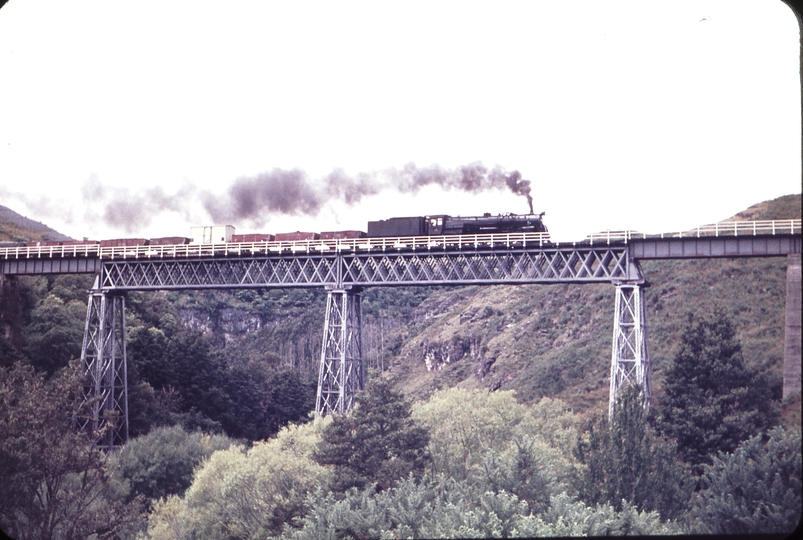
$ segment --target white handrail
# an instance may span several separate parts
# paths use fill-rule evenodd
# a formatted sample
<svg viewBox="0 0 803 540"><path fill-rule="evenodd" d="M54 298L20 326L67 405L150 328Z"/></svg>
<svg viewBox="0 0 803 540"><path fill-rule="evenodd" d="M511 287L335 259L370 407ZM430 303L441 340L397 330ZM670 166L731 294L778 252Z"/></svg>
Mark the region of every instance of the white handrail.
<svg viewBox="0 0 803 540"><path fill-rule="evenodd" d="M662 238L671 237L682 238L690 234L697 237L716 236L743 236L751 231L753 236L785 234L796 234L800 232L801 224L801 219L789 219L787 220L770 220L722 222L698 227L689 231L673 233L645 234L634 231L607 231L590 235L585 239L593 244L602 241L609 243L613 241L626 242L635 238Z"/></svg>

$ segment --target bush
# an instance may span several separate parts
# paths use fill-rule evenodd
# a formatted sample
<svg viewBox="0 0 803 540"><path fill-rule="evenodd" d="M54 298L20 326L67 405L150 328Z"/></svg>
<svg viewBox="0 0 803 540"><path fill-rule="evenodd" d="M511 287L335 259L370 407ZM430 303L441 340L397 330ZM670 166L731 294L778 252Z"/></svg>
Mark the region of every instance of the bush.
<svg viewBox="0 0 803 540"><path fill-rule="evenodd" d="M194 470L202 461L210 457L214 451L226 449L235 442L224 435L205 435L199 432L189 433L179 426L156 428L148 434L131 440L123 448L117 458L118 466L117 475L128 481L134 494L141 494L151 500L165 498L171 495L182 495L191 484Z"/></svg>
<svg viewBox="0 0 803 540"><path fill-rule="evenodd" d="M432 470L436 473L443 473L457 480L476 484L486 482L487 459L494 459L498 462L514 461L525 456L519 450L531 444L531 450L537 449L539 466L549 466L552 481L556 483L567 481L572 472L571 444L576 440L575 418L560 400L545 399L531 407L516 402L513 391L484 392L452 388L437 392L426 402L413 405L413 417L430 432L429 452L432 456Z"/></svg>
<svg viewBox="0 0 803 540"><path fill-rule="evenodd" d="M284 523L290 523L302 513L305 496L319 487L329 486L329 472L309 457L320 440L320 432L329 422L328 418L317 422L283 428L273 440L255 443L248 451L238 445L216 452L196 472L192 484L186 492L184 498L172 497L155 505L148 524L150 537L155 540L186 538L262 538L280 533Z"/></svg>
<svg viewBox="0 0 803 540"><path fill-rule="evenodd" d="M735 534L772 533L779 534L790 534L800 522L803 499L801 492L801 478L803 466L800 429L786 430L777 426L764 438L759 435L746 440L731 454L721 453L713 459L713 464L705 466L705 472L701 479L702 490L696 496L691 514L693 528L700 533Z"/></svg>
<svg viewBox="0 0 803 540"><path fill-rule="evenodd" d="M331 424L323 431L321 444L314 457L319 464L333 466L335 476L333 490L344 491L351 487L362 488L375 481L381 489L386 489L396 481L407 476L411 471L419 476L432 459L427 449L430 438L426 429L418 426L411 416L411 405L402 395L392 389L387 381L379 379L369 383L366 391L357 396L355 409L344 415L335 415Z"/></svg>

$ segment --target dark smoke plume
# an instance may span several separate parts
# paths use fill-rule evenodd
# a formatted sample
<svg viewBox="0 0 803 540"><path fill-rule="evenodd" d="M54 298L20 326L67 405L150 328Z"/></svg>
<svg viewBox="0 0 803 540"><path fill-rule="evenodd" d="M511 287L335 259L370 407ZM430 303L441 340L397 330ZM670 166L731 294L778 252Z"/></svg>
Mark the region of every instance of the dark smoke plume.
<svg viewBox="0 0 803 540"><path fill-rule="evenodd" d="M316 215L328 200L345 201L349 206L358 203L363 196L376 194L381 190L371 175L362 174L353 178L347 175L342 170L337 169L325 177L318 184L313 184L305 173L298 169L287 171L275 168L273 171L261 173L253 177L243 177L236 180L228 189L227 197L221 198L216 194L206 193L202 197L204 206L215 222L240 222L244 220L257 224L263 221L266 214L275 213L286 215Z"/></svg>
<svg viewBox="0 0 803 540"><path fill-rule="evenodd" d="M357 204L363 197L376 194L386 190L393 190L403 193L415 193L425 186L434 185L474 193L495 189L507 188L516 194L527 198L530 213L533 212L530 181L522 179L518 170L508 174L498 166L490 171L479 162L450 170L436 165L425 168L419 168L411 162L400 169L389 169L376 173L361 173L353 177L338 169L314 183L299 168L289 171L278 169L235 180L224 197L206 192L202 197L204 206L214 221L230 223L248 221L259 226L268 214L299 215L316 215L328 201L342 201L349 205Z"/></svg>
<svg viewBox="0 0 803 540"><path fill-rule="evenodd" d="M428 168L420 169L413 164L408 164L400 172L393 169L385 172L394 180L394 187L402 192L414 192L424 186L434 184L450 189L457 189L473 193L477 193L491 189L497 189L506 187L516 194L526 197L529 207L529 212L533 214L533 207L531 193L531 184L529 180L523 180L520 173L516 170L507 175L501 167L495 167L490 173L481 163L477 162L451 170L446 170L436 165Z"/></svg>
<svg viewBox="0 0 803 540"><path fill-rule="evenodd" d="M513 193L526 197L529 207L529 212L533 214L533 200L531 194L531 182L528 180L523 180L520 173L518 171L514 171L509 175L505 175L504 172L499 169L494 169L490 175L493 179L494 182L504 182L505 184Z"/></svg>
<svg viewBox="0 0 803 540"><path fill-rule="evenodd" d="M104 185L94 174L82 185L85 219L95 220L99 219L127 233L135 234L149 225L153 219L164 213L170 212L180 214L186 221L198 223L199 217L189 215L199 201L213 222L258 226L264 225L272 215L317 215L330 201L343 202L349 206L356 205L365 197L389 190L401 193L415 193L426 186L437 185L445 189L476 193L497 189L506 189L527 199L530 213L533 211L530 181L524 180L518 171L507 172L499 167L489 170L478 161L455 169L447 169L437 165L421 168L411 162L400 169L393 168L375 172L350 175L339 169L313 182L301 169L275 169L255 175L236 179L224 193L214 193L186 184L174 193L167 193L160 187L132 189ZM39 202L38 208L48 208L44 202ZM52 205L59 209L63 205Z"/></svg>
<svg viewBox="0 0 803 540"><path fill-rule="evenodd" d="M324 200L324 195L310 183L306 174L298 169L287 171L275 168L273 171L259 174L253 177L238 178L228 189L227 197L221 197L217 194L203 193L202 200L205 208L215 222L228 223L243 221L259 222L266 214L275 213L290 215L313 215L319 211Z"/></svg>

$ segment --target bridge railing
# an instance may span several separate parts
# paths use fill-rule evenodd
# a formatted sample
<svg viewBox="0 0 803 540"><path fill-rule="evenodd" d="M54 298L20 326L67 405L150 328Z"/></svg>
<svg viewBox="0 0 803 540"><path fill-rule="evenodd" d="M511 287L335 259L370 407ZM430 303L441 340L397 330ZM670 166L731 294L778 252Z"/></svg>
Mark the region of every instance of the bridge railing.
<svg viewBox="0 0 803 540"><path fill-rule="evenodd" d="M711 237L730 236L758 236L787 234L801 234L801 219L788 219L785 220L743 221L721 222L702 226L687 231L655 234L647 234L629 230L621 231L606 231L589 235L585 241L591 244L606 244L627 242L635 239Z"/></svg>
<svg viewBox="0 0 803 540"><path fill-rule="evenodd" d="M550 242L548 233L506 233L501 234L467 235L452 235L417 237L381 237L338 239L324 239L292 241L270 241L212 244L193 244L154 246L100 247L99 256L103 259L138 258L161 258L248 255L257 254L273 255L284 254L324 254L363 251L413 251L447 249L475 249L479 247L488 247L543 246Z"/></svg>
<svg viewBox="0 0 803 540"><path fill-rule="evenodd" d="M70 257L98 257L102 259L159 258L249 255L254 254L320 254L350 252L412 251L446 249L468 250L481 248L540 247L558 247L557 243L552 242L548 233L502 233L467 235L452 235L413 237L378 237L362 238L208 244L148 245L101 247L98 243L59 245L34 245L0 246L0 259L24 259ZM779 220L721 222L681 232L654 234L646 234L635 231L606 231L590 235L583 241L561 243L565 245L593 245L626 243L632 239L778 235L801 234L801 219L796 219Z"/></svg>
<svg viewBox="0 0 803 540"><path fill-rule="evenodd" d="M530 247L550 245L549 233L504 233L465 235L449 235L418 237L380 237L286 241L272 241L202 244L103 246L96 244L61 246L25 246L0 248L0 259L71 257L97 257L110 260L119 259L231 256L258 254L321 254L351 252L412 251L447 249L465 250L490 247L495 248L526 246Z"/></svg>
<svg viewBox="0 0 803 540"><path fill-rule="evenodd" d="M25 259L42 258L65 257L97 257L99 253L99 248L98 244L76 244L74 245L25 245L10 247L6 246L0 247L0 259Z"/></svg>

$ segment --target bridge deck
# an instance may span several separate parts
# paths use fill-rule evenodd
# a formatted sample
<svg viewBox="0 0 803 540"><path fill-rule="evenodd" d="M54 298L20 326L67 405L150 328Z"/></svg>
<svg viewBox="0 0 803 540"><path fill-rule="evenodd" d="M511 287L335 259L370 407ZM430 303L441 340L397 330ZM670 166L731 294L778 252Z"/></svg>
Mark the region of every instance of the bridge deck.
<svg viewBox="0 0 803 540"><path fill-rule="evenodd" d="M801 219L720 223L678 233L649 235L631 231L610 231L594 234L579 242L553 243L547 233L517 233L412 237L343 239L269 242L102 247L98 244L0 247L0 274L104 273L104 287L147 288L213 286L214 276L219 276L219 286L340 286L347 282L356 285L486 283L527 283L597 281L631 279L633 274L628 261L651 259L781 256L801 252ZM111 274L121 277L122 282L109 282ZM238 268L249 268L238 279Z"/></svg>

